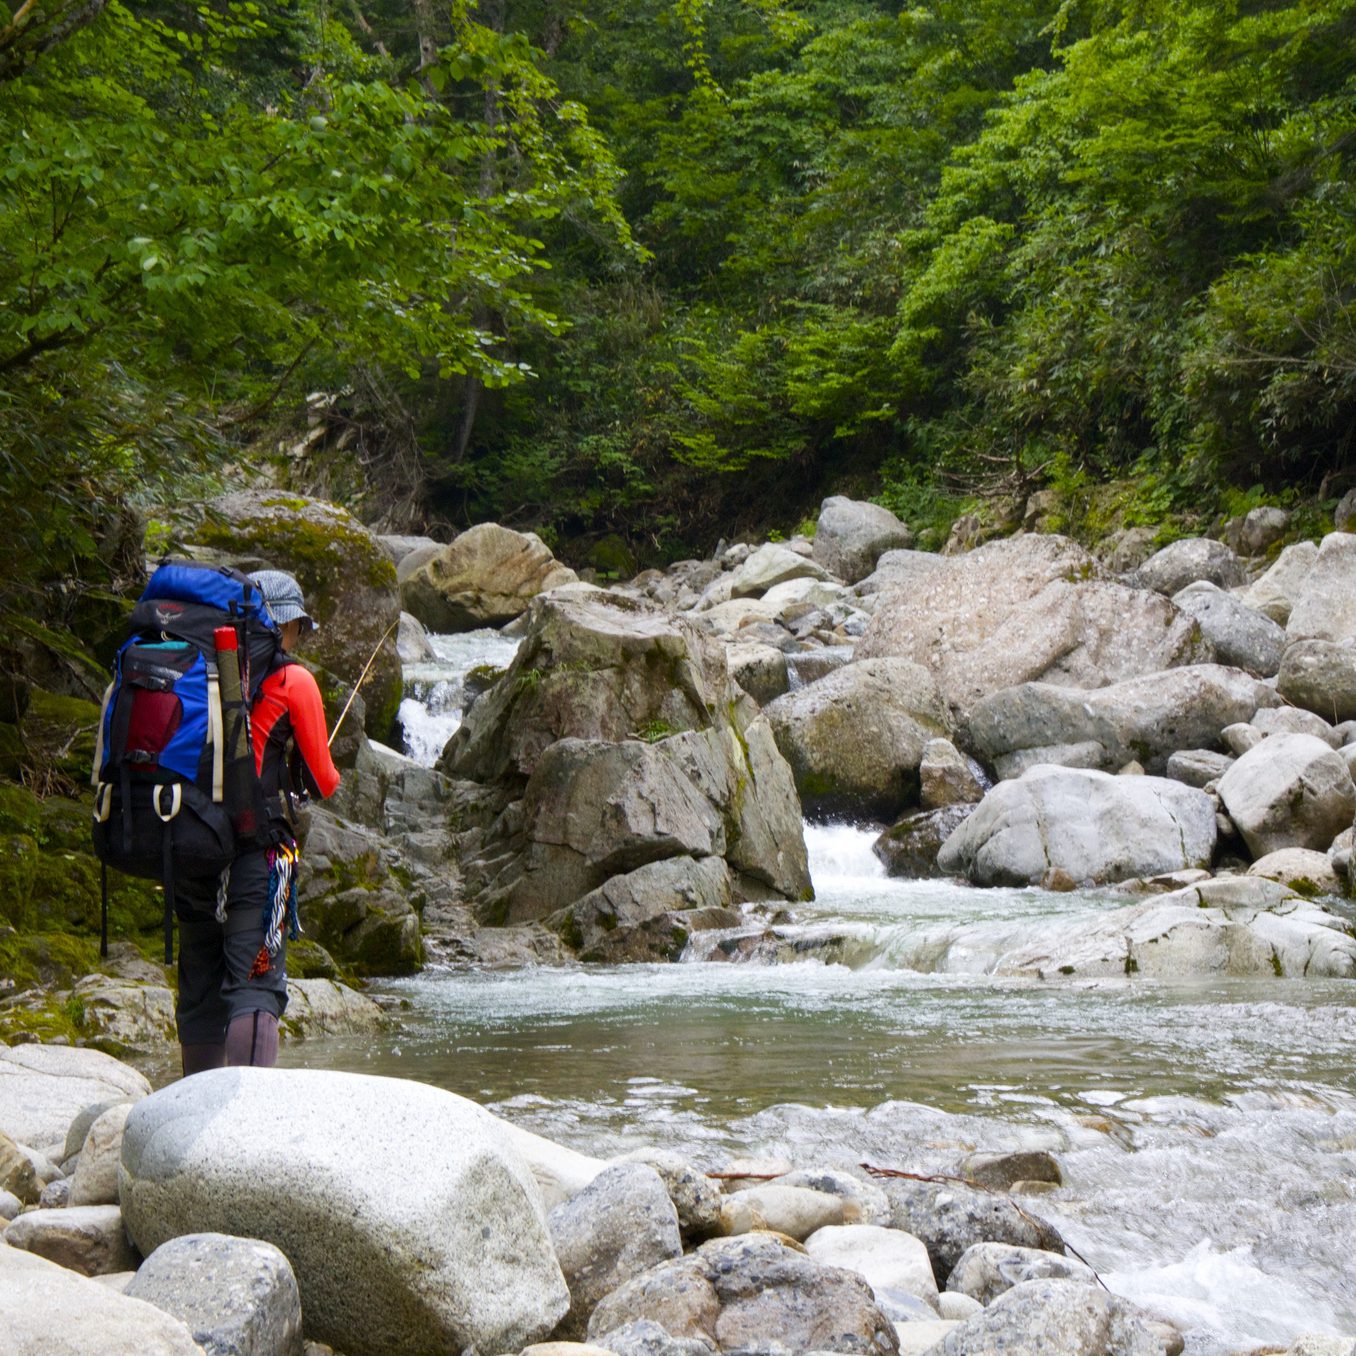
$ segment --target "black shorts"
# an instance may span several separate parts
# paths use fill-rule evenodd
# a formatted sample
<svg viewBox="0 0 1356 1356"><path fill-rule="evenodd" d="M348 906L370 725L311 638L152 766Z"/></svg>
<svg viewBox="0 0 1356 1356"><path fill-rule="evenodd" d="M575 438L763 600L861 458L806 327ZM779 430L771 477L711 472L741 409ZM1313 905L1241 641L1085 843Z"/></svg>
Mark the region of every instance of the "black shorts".
<svg viewBox="0 0 1356 1356"><path fill-rule="evenodd" d="M269 896L268 851L262 849L239 856L231 866L225 925L216 920L217 879L175 881L175 909L179 920L178 995L175 1018L181 1044L219 1044L224 1042L227 1025L236 1016L261 1010L280 1018L286 1006L285 937L267 972L250 978L250 973L265 941L265 910Z"/></svg>

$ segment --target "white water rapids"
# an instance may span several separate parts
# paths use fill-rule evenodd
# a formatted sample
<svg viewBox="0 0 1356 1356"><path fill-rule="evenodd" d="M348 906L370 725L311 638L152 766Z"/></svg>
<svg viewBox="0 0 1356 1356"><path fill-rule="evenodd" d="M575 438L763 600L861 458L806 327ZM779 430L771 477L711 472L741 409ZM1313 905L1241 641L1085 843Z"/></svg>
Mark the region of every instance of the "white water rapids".
<svg viewBox="0 0 1356 1356"><path fill-rule="evenodd" d="M427 972L381 986L412 1001L399 1034L360 1041L308 1041L285 1050L283 1061L409 1076L460 1092L544 1136L602 1156L650 1143L674 1147L708 1168L733 1155L783 1155L804 1166L868 1163L914 1171L950 1170L967 1150L1048 1147L1060 1158L1066 1186L1028 1205L1051 1219L1109 1286L1174 1320L1189 1334L1189 1356L1221 1356L1308 1332L1356 1334L1356 985L1345 981L1206 979L1175 983L1141 979L1048 982L992 976L995 959L1019 939L1125 903L1094 891L1060 894L888 880L869 849L874 832L849 826L806 827L817 899L769 927L752 919L740 935L760 940L741 949L728 934L698 934L685 964ZM430 763L456 723L412 697L402 712L412 752ZM420 672L421 694L459 707L460 638L436 638L449 672ZM508 663L513 643L481 632L470 663Z"/></svg>

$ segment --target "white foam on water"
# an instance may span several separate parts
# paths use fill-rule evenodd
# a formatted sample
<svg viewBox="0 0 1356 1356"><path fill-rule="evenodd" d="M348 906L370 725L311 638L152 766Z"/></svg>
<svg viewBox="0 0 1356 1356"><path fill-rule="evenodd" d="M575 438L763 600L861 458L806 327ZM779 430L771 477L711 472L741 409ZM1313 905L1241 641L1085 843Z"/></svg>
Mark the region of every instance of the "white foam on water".
<svg viewBox="0 0 1356 1356"><path fill-rule="evenodd" d="M858 884L879 882L886 879L885 867L871 849L880 831L849 824L815 824L805 823L804 833L812 880L817 890L842 890Z"/></svg>

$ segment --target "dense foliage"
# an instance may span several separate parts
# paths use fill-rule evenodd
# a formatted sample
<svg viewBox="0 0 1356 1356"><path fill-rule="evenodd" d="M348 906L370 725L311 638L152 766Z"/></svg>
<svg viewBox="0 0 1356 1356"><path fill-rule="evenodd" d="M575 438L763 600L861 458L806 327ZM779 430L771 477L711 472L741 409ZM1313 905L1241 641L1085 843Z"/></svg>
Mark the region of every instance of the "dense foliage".
<svg viewBox="0 0 1356 1356"><path fill-rule="evenodd" d="M868 0L457 0L266 0L203 4L12 0L0 6L0 504L33 568L13 582L35 584L109 530L94 507L220 461L221 447L258 442L314 388L339 392L342 415L360 429L374 511L400 503L460 522L487 516L548 530L568 553L617 530L645 557L705 547L730 528L790 525L833 489L875 496L940 532L960 495L1135 478L1142 520L1209 505L1256 484L1280 495L1347 467L1355 415L1356 0L936 0L911 8Z"/></svg>

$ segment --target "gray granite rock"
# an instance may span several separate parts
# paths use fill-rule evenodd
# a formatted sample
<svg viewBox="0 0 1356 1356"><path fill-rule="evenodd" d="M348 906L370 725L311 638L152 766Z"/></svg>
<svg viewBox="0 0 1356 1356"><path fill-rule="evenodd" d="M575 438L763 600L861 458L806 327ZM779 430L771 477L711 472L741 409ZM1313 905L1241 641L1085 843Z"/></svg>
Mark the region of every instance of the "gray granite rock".
<svg viewBox="0 0 1356 1356"><path fill-rule="evenodd" d="M25 1250L88 1276L136 1268L140 1259L125 1230L123 1217L117 1205L91 1205L78 1207L39 1209L22 1214L6 1226L3 1237L8 1246Z"/></svg>

